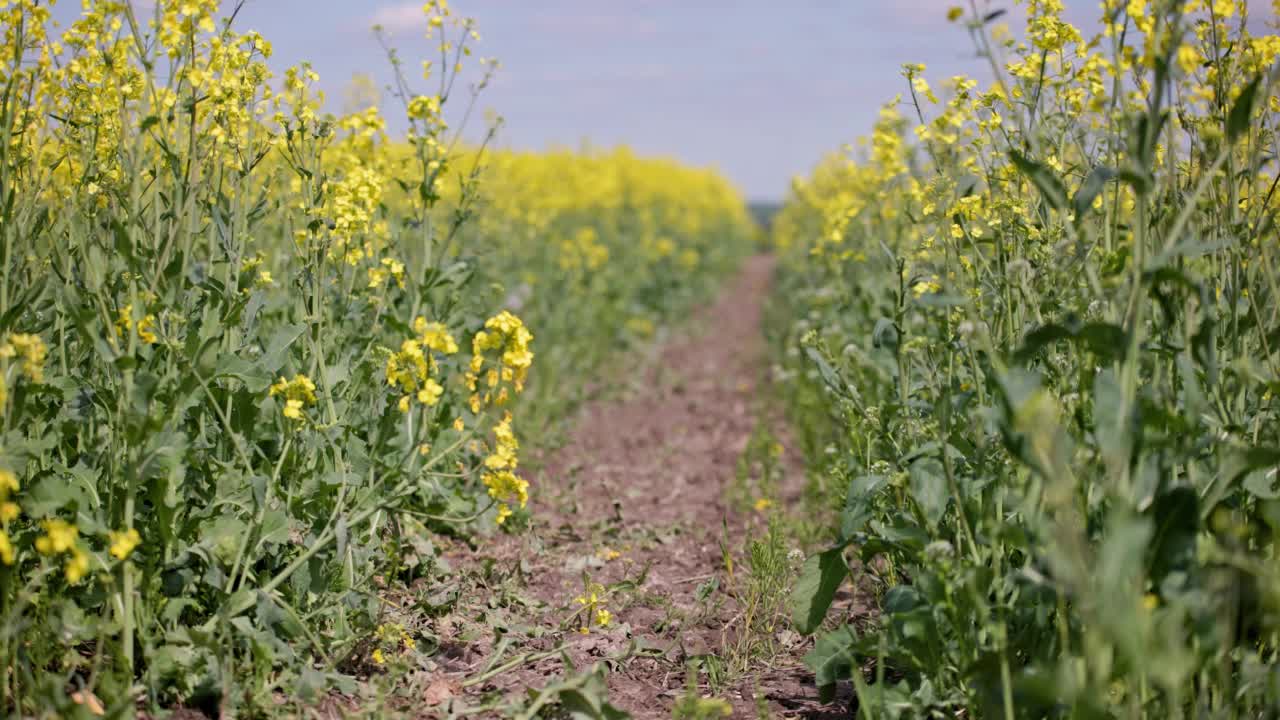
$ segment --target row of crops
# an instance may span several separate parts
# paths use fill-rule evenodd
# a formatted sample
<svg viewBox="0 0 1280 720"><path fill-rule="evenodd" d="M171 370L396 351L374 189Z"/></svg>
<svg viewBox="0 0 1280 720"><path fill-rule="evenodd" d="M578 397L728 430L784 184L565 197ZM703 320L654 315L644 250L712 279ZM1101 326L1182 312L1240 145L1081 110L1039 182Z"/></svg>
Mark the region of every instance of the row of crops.
<svg viewBox="0 0 1280 720"><path fill-rule="evenodd" d="M0 714L130 714L134 705L209 704L234 716L341 684L355 663L382 663L414 642L377 628L386 584L445 574L422 539L432 531L467 538L521 526L531 492L519 445L571 405L587 374L703 294L748 246L750 222L734 190L713 173L635 157L626 151L526 154L492 150L492 132L469 144L446 118L468 117L492 66L472 56L473 24L434 0L424 8L434 62L412 67L392 54L398 78L392 107L409 123L408 140L392 140L378 109L332 117L306 65L273 76L267 39L231 28L213 0L165 0L152 4L86 1L77 20L54 35L45 1L11 0L0 9L0 480Z"/></svg>
<svg viewBox="0 0 1280 720"><path fill-rule="evenodd" d="M1003 30L1004 16L974 3L949 15L991 65L988 85L963 76L939 81L920 65L904 66L903 94L883 107L872 135L848 155L833 156L794 189L774 228L784 256L778 298L790 320L777 326L798 430L814 463L816 492L833 511L827 548L811 556L793 599L796 625L819 636L809 661L825 691L852 680L861 717L1272 717L1280 708L1280 577L1276 541L1280 526L1280 237L1277 232L1280 103L1275 8L1233 0L1102 1L1098 34L1089 36L1063 20L1061 0L1028 0L1025 33ZM833 597L850 574L879 617L868 617Z"/></svg>

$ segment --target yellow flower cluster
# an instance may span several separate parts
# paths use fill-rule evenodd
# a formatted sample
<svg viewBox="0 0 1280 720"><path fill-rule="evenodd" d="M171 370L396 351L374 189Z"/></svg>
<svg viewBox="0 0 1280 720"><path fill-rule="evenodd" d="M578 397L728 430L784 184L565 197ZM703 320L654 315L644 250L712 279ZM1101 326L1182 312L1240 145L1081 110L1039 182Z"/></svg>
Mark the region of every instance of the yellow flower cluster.
<svg viewBox="0 0 1280 720"><path fill-rule="evenodd" d="M109 536L109 553L118 560L122 561L128 558L141 542L141 535L134 527L121 531L110 531Z"/></svg>
<svg viewBox="0 0 1280 720"><path fill-rule="evenodd" d="M482 479L488 490L489 495L499 502L496 522L501 525L512 514L511 505L517 504L522 508L527 507L529 483L514 473L518 464L518 451L519 445L512 428L512 415L508 412L501 421L494 426L495 446L492 452L484 461L485 471Z"/></svg>
<svg viewBox="0 0 1280 720"><path fill-rule="evenodd" d="M218 9L218 0L163 0L160 4L160 29L159 36L170 57L175 59L184 51L189 39L199 32L212 33L215 29L213 18Z"/></svg>
<svg viewBox="0 0 1280 720"><path fill-rule="evenodd" d="M438 364L432 352L448 355L454 354L459 350L456 342L443 323L429 322L422 316L414 320L414 330L418 337L404 340L399 351L383 350L387 355L385 374L388 385L403 394L397 404L401 412L408 412L414 401L426 406L435 406L445 390L435 377L439 371Z"/></svg>
<svg viewBox="0 0 1280 720"><path fill-rule="evenodd" d="M580 608L580 616L581 620L578 632L582 634L588 634L592 623L601 628L608 626L612 620L612 614L605 605L605 588L599 583L587 581L583 593L576 597L574 601Z"/></svg>
<svg viewBox="0 0 1280 720"><path fill-rule="evenodd" d="M370 659L377 665L385 665L387 661L387 653L390 652L399 655L410 652L416 648L416 642L403 625L398 623L386 623L378 626L375 630L374 636L376 644L370 655Z"/></svg>
<svg viewBox="0 0 1280 720"><path fill-rule="evenodd" d="M68 583L77 584L89 570L89 560L87 554L80 549L78 541L79 529L75 526L57 517L42 521L45 534L36 539L35 546L38 553L47 556L56 556L64 554L68 556L64 564L64 575Z"/></svg>
<svg viewBox="0 0 1280 720"><path fill-rule="evenodd" d="M146 313L136 324L136 328L138 339L145 344L155 344L158 340L155 330L157 322L155 315ZM116 322L116 329L119 337L126 338L135 327L133 316L133 304L127 304L119 309Z"/></svg>
<svg viewBox="0 0 1280 720"><path fill-rule="evenodd" d="M439 97L435 96L416 96L409 103L407 111L409 118L419 120L432 121L439 117L441 110L441 105Z"/></svg>
<svg viewBox="0 0 1280 720"><path fill-rule="evenodd" d="M30 382L43 383L44 379L43 367L47 354L47 347L38 335L23 333L14 333L6 336L0 344L0 359L20 358L21 362L21 372ZM7 393L4 374L0 372L0 406L4 403Z"/></svg>
<svg viewBox="0 0 1280 720"><path fill-rule="evenodd" d="M11 501L11 495L17 492L21 488L16 474L8 469L0 469L0 523L4 524L0 531L0 562L6 565L13 565L15 561L15 550L8 533L8 524L19 516L20 508L16 502Z"/></svg>
<svg viewBox="0 0 1280 720"><path fill-rule="evenodd" d="M368 288L379 288L385 285L389 279L395 282L398 288L405 289L405 268L402 262L389 257L385 257L380 260L380 267L370 267L367 271L369 281Z"/></svg>
<svg viewBox="0 0 1280 720"><path fill-rule="evenodd" d="M326 213L333 223L331 231L334 242L329 254L331 258L341 258L351 265L355 265L366 256L367 251L363 245L354 242L356 237L372 228L376 212L382 196L382 178L373 168L355 168L336 184L329 195Z"/></svg>
<svg viewBox="0 0 1280 720"><path fill-rule="evenodd" d="M315 404L317 400L315 393L316 387L312 380L304 374L296 374L292 380L281 377L269 389L269 395L273 397L279 396L284 398L285 405L281 413L288 419L301 422L306 418L305 409Z"/></svg>
<svg viewBox="0 0 1280 720"><path fill-rule="evenodd" d="M509 399L506 384L512 384L516 393L523 392L525 379L534 357L529 345L534 338L520 319L508 311L503 311L499 315L489 318L482 329L473 337L472 348L473 353L466 378L468 388L471 392L470 405L473 413L479 413L483 407L491 403L501 406ZM480 380L483 372L484 388L480 388ZM486 363L492 366L485 372ZM491 353L497 356L490 358Z"/></svg>

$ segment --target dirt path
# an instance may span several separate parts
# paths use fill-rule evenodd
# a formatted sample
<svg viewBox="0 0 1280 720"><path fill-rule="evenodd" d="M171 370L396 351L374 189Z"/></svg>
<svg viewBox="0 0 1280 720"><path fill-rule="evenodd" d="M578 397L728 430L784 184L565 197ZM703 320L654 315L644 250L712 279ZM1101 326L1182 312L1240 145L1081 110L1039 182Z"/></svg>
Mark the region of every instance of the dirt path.
<svg viewBox="0 0 1280 720"><path fill-rule="evenodd" d="M733 717L753 716L766 706L773 717L819 717L814 691L798 659L806 648L776 615L779 577L764 577L747 562L746 542L768 535L763 509L730 500L731 485L743 483L739 462L761 419L759 385L767 373L760 317L773 269L770 257L750 259L716 302L634 368L620 368L631 386L618 397L594 401L582 408L563 446L549 454L533 481L534 527L520 535L500 539L475 553L454 548L445 555L458 567L473 567L474 592L432 628L437 636L451 639L440 648L451 685L436 683L428 704L453 694L473 707L484 698L508 697L546 686L566 673L566 655L579 673L596 663L605 664L610 703L640 718L671 718L673 705L689 696L687 678L695 677L695 696L713 696L731 705ZM802 472L784 457L778 463L780 503L802 483ZM775 562L794 563L796 556L776 541L771 548ZM608 623L602 627L595 609L609 612ZM775 455L787 451L770 440ZM593 583L598 604L590 606Z"/></svg>

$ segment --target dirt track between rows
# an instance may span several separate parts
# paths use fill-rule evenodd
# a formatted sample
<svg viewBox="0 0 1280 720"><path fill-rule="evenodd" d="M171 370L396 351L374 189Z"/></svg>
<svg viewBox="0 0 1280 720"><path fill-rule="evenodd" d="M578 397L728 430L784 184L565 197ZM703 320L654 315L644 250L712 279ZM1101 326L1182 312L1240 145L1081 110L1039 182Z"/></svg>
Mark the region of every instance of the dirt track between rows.
<svg viewBox="0 0 1280 720"><path fill-rule="evenodd" d="M725 643L740 635L741 608L721 550L727 547L741 564L742 541L748 531L761 532L762 516L729 503L726 494L738 461L762 415L760 386L767 376L767 356L761 325L762 307L768 295L774 261L755 256L726 285L719 298L622 372L627 388L614 396L589 402L575 415L563 445L546 455L533 479L533 528L522 534L500 538L472 553L455 554L450 561L462 565L484 560L519 576L519 599L533 616L510 613L512 644L531 654L561 646L578 669L606 661L610 702L638 718L671 718L673 704L685 693L688 662L726 654ZM715 687L715 695L733 705L733 717L755 716L760 703L775 717L841 717L818 705L808 671L800 664L805 642L785 635L773 657ZM545 686L566 671L560 656L514 666L468 691L513 694ZM574 599L584 592L584 572L601 585L625 584L601 599L612 616L608 626L580 634ZM467 639L463 620L458 622L455 672L458 681L494 663L495 640ZM784 450L783 502L797 494L804 478L792 451ZM713 578L720 591L704 596ZM711 694L704 677L697 692Z"/></svg>

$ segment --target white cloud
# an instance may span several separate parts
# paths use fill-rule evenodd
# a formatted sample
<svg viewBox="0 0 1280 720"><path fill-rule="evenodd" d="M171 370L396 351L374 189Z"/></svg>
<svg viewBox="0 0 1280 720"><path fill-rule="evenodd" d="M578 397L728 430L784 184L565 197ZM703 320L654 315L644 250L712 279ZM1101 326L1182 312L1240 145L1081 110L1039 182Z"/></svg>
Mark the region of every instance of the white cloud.
<svg viewBox="0 0 1280 720"><path fill-rule="evenodd" d="M426 18L423 12L421 3L412 2L378 8L369 19L369 25L380 25L387 34L394 36L420 32L426 28Z"/></svg>

